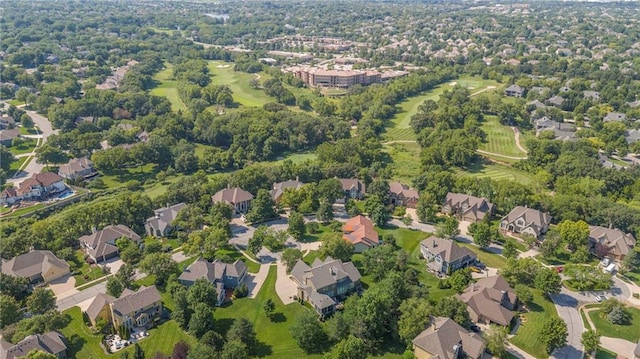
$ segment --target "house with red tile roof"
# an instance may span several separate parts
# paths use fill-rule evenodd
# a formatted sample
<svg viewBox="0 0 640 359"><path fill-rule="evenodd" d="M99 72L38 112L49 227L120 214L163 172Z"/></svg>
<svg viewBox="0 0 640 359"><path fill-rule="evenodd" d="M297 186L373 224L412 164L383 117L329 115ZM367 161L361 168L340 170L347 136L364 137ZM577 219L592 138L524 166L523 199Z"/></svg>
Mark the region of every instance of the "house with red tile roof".
<svg viewBox="0 0 640 359"><path fill-rule="evenodd" d="M343 239L353 244L355 253L361 253L380 244L378 232L375 229L372 221L361 215L359 215L348 220L342 227L343 235Z"/></svg>
<svg viewBox="0 0 640 359"><path fill-rule="evenodd" d="M18 188L10 187L5 189L0 195L0 204L8 204L10 205L23 200L42 200L54 194L65 191L67 188L63 181L62 177L55 173L49 172L35 174L21 183Z"/></svg>

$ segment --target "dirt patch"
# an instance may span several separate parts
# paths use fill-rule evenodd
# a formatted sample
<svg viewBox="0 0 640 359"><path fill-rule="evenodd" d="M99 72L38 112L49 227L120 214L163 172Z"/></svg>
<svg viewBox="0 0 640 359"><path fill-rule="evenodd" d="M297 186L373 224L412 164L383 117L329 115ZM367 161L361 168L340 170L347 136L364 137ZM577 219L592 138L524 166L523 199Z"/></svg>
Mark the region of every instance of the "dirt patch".
<svg viewBox="0 0 640 359"><path fill-rule="evenodd" d="M218 65L215 67L220 68L227 68L231 66L227 64L228 65Z"/></svg>

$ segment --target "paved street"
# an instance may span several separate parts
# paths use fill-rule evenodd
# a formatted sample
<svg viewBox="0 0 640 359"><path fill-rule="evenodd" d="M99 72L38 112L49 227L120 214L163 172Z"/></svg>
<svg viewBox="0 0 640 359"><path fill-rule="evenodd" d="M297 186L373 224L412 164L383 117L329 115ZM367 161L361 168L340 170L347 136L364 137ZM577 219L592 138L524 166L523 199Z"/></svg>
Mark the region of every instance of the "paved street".
<svg viewBox="0 0 640 359"><path fill-rule="evenodd" d="M556 350L552 353L551 358L560 359L583 359L583 348L581 342L581 337L584 327L581 317L577 309L578 307L578 301L572 296L562 293L556 295L552 295L551 298L554 303L559 316L567 325L568 333L567 344L561 348Z"/></svg>

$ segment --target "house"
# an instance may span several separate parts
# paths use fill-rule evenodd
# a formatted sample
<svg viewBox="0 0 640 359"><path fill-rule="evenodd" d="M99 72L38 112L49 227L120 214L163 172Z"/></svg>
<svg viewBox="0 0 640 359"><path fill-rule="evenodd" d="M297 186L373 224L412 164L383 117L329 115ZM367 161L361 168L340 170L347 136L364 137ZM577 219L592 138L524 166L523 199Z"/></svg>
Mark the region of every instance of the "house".
<svg viewBox="0 0 640 359"><path fill-rule="evenodd" d="M109 322L116 328L124 326L130 330L141 329L148 329L155 319L159 318L162 314L163 308L161 297L159 292L155 286L146 287L142 286L135 292L129 289L125 289L119 298L113 300L107 303L109 311ZM109 296L105 296L102 300L108 300Z"/></svg>
<svg viewBox="0 0 640 359"><path fill-rule="evenodd" d="M610 112L603 118L603 122L617 122L626 120L626 116L624 113L614 112Z"/></svg>
<svg viewBox="0 0 640 359"><path fill-rule="evenodd" d="M139 245L141 242L141 237L128 227L124 225L120 224L118 225L110 225L99 231L92 230L92 234L83 236L79 238L80 245L89 256L97 263L116 257L120 254L116 245L116 241L121 238L127 238Z"/></svg>
<svg viewBox="0 0 640 359"><path fill-rule="evenodd" d="M389 194L391 203L395 206L402 206L410 208L416 208L419 197L419 193L414 189L408 187L399 182L390 182L389 185Z"/></svg>
<svg viewBox="0 0 640 359"><path fill-rule="evenodd" d="M371 220L361 215L358 215L346 221L342 227L343 239L353 244L355 253L361 253L380 244L379 236Z"/></svg>
<svg viewBox="0 0 640 359"><path fill-rule="evenodd" d="M512 311L517 308L517 297L514 291L502 276L493 276L480 279L475 283L470 284L463 293L457 296L458 299L466 303L470 318L475 322L487 323L488 324L493 323L505 326L509 326L514 315Z"/></svg>
<svg viewBox="0 0 640 359"><path fill-rule="evenodd" d="M485 198L481 198L459 193L453 193L449 192L442 207L442 213L452 216L454 216L461 220L472 222L478 222L483 220L488 215L490 218L495 208L495 206Z"/></svg>
<svg viewBox="0 0 640 359"><path fill-rule="evenodd" d="M197 279L202 278L213 284L216 288L217 296L217 305L221 306L225 299L226 289L234 289L242 284L247 274L247 266L243 261L237 260L231 264L222 262L216 259L212 263L203 258L199 258L193 263L185 269L178 279L179 282L187 287L193 285Z"/></svg>
<svg viewBox="0 0 640 359"><path fill-rule="evenodd" d="M28 336L16 344L14 344L4 341L0 334L0 358L5 359L14 359L24 357L31 351L41 351L55 356L59 359L66 359L67 341L64 335L56 331L51 331L41 334L34 334Z"/></svg>
<svg viewBox="0 0 640 359"><path fill-rule="evenodd" d="M75 180L79 178L83 178L84 179L92 177L97 174L92 161L86 157L76 158L72 159L66 164L64 164L59 167L58 174L63 178L71 180Z"/></svg>
<svg viewBox="0 0 640 359"><path fill-rule="evenodd" d="M185 203L179 203L174 205L154 210L154 216L147 219L145 223L145 231L149 236L162 237L167 237L173 228L171 223L174 221L178 214L186 205Z"/></svg>
<svg viewBox="0 0 640 359"><path fill-rule="evenodd" d="M525 105L529 108L540 109L544 109L548 107L545 104L538 100L534 100L534 101L529 102Z"/></svg>
<svg viewBox="0 0 640 359"><path fill-rule="evenodd" d="M251 202L254 197L252 194L237 187L220 190L212 196L213 203L222 202L231 205L234 209L236 213L241 214L247 213L249 211Z"/></svg>
<svg viewBox="0 0 640 359"><path fill-rule="evenodd" d="M635 142L640 141L640 129L631 129L625 132L625 139L628 144L634 143Z"/></svg>
<svg viewBox="0 0 640 359"><path fill-rule="evenodd" d="M101 319L107 323L111 323L111 315L110 304L116 299L108 294L98 293L92 300L85 312L92 326L96 326L97 322Z"/></svg>
<svg viewBox="0 0 640 359"><path fill-rule="evenodd" d="M465 329L450 318L442 317L434 317L431 326L423 331L412 341L413 345L414 354L417 359L457 359L462 358L477 359L482 358L486 348L486 343L481 336Z"/></svg>
<svg viewBox="0 0 640 359"><path fill-rule="evenodd" d="M62 177L52 172L34 174L29 178L20 183L19 188L10 187L6 188L0 195L0 204L12 204L22 200L42 200L67 189Z"/></svg>
<svg viewBox="0 0 640 359"><path fill-rule="evenodd" d="M523 97L526 90L522 87L514 84L506 88L504 92L505 96L514 97Z"/></svg>
<svg viewBox="0 0 640 359"><path fill-rule="evenodd" d="M500 225L500 229L507 232L519 233L532 235L537 238L541 235L547 232L548 229L551 222L551 216L547 213L530 208L521 206L517 206L506 216L501 219Z"/></svg>
<svg viewBox="0 0 640 359"><path fill-rule="evenodd" d="M1 116L0 117L0 130L3 130L14 129L16 125L16 123L13 117L7 115L3 115Z"/></svg>
<svg viewBox="0 0 640 359"><path fill-rule="evenodd" d="M333 312L337 303L345 298L350 294L361 290L361 275L358 270L352 262L343 263L328 256L324 261L316 258L310 267L300 259L291 271L291 275L298 288L298 297L305 301L309 302L316 312L321 315L327 315Z"/></svg>
<svg viewBox="0 0 640 359"><path fill-rule="evenodd" d="M636 243L635 237L630 233L625 233L618 229L595 226L589 226L589 247L592 253L593 253L599 257L604 257L612 259L616 261L622 261L633 249Z"/></svg>
<svg viewBox="0 0 640 359"><path fill-rule="evenodd" d="M545 116L535 121L536 136L538 137L544 131L552 131L554 134L554 139L558 140L567 141L577 141L578 139L575 130L576 130L574 125L569 123L563 123L554 121L549 118Z"/></svg>
<svg viewBox="0 0 640 359"><path fill-rule="evenodd" d="M562 96L556 95L547 100L547 103L554 106L559 107L561 107L565 100Z"/></svg>
<svg viewBox="0 0 640 359"><path fill-rule="evenodd" d="M14 138L20 137L19 130L15 129L9 129L5 130L0 130L0 145L2 145L6 147L11 147Z"/></svg>
<svg viewBox="0 0 640 359"><path fill-rule="evenodd" d="M600 97L600 93L596 91L583 91L583 98L592 100L599 101Z"/></svg>
<svg viewBox="0 0 640 359"><path fill-rule="evenodd" d="M294 180L285 181L283 182L273 183L272 189L270 193L275 203L279 203L286 189L299 190L304 184L297 179Z"/></svg>
<svg viewBox="0 0 640 359"><path fill-rule="evenodd" d="M420 249L422 256L427 260L427 268L437 273L448 274L472 264L477 260L476 254L467 248L458 246L454 241L432 236L420 242Z"/></svg>
<svg viewBox="0 0 640 359"><path fill-rule="evenodd" d="M356 179L339 179L340 182L345 193L345 197L351 199L363 199L365 192L365 185L360 180Z"/></svg>
<svg viewBox="0 0 640 359"><path fill-rule="evenodd" d="M70 272L68 263L65 261L56 257L51 251L45 250L31 250L30 252L17 256L9 260L2 261L2 273L16 277L26 278L32 284L43 282L48 283L66 275Z"/></svg>

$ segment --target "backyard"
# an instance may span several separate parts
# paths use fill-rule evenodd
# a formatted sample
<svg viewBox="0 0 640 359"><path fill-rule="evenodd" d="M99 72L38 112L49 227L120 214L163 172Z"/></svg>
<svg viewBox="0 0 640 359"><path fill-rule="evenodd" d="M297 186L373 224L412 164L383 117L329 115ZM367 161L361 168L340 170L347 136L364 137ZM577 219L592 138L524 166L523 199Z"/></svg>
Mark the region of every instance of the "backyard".
<svg viewBox="0 0 640 359"><path fill-rule="evenodd" d="M545 346L541 339L542 337L541 333L545 322L549 319L554 317L558 317L555 307L552 302L545 298L539 290L532 290L534 300L528 306L530 311L522 315L523 319L517 330L516 335L510 340L513 344L531 354L537 358L547 358L549 357L545 350Z"/></svg>
<svg viewBox="0 0 640 359"><path fill-rule="evenodd" d="M38 140L31 138L23 138L21 143L19 145L13 146L9 148L10 152L15 156L16 155L24 154L33 152L35 149Z"/></svg>

